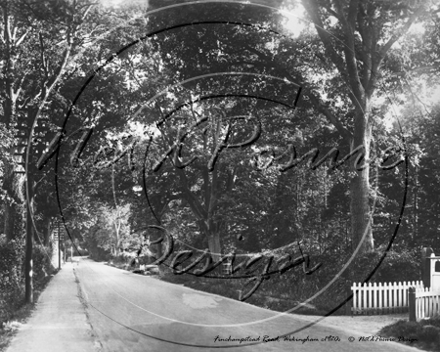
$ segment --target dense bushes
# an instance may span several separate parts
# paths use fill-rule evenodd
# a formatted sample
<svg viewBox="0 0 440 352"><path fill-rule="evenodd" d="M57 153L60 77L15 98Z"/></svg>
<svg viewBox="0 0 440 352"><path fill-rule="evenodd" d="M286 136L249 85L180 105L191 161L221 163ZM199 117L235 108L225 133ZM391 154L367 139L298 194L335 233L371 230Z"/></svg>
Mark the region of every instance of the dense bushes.
<svg viewBox="0 0 440 352"><path fill-rule="evenodd" d="M17 241L6 242L5 238L1 236L0 241L0 324L8 320L16 309L23 303L24 295L24 261L25 249L24 245ZM34 245L33 252L33 268L34 288L38 288L44 280L46 276L53 272L53 268L51 263L52 249L38 245Z"/></svg>
<svg viewBox="0 0 440 352"><path fill-rule="evenodd" d="M322 290L318 296L294 312L300 313L323 314L332 311L345 300L349 293L349 289L353 282L362 282L375 270L369 281L374 282L392 282L420 280L420 261L417 249L411 251L405 250L398 252L390 251L378 267L383 252L377 251L356 256L345 271L341 274L341 270L350 258L349 256L344 257L338 253L326 253L318 255L311 255L310 269L317 264L322 263L321 267L309 275L305 274L301 265L291 269L280 275L279 273L270 275L263 282L255 293L251 295L247 302L263 307L279 311L285 311L290 310ZM186 286L236 299L238 299L238 291L247 292L253 284L243 287L245 279L226 278L219 279L204 277L199 278L192 275L175 275L168 270L166 275L161 278L165 281L182 284ZM253 275L262 274L265 263L261 263L252 267ZM342 306L335 314L345 314L345 306ZM336 279L333 283L329 284L335 277ZM275 265L270 270L275 270Z"/></svg>
<svg viewBox="0 0 440 352"><path fill-rule="evenodd" d="M89 254L90 258L96 261L109 261L112 257L111 253L110 252L99 247L96 247L92 249L89 249Z"/></svg>
<svg viewBox="0 0 440 352"><path fill-rule="evenodd" d="M23 267L24 247L14 240L8 243L2 238L0 241L0 323L7 320L12 313L18 308L24 293L23 278Z"/></svg>
<svg viewBox="0 0 440 352"><path fill-rule="evenodd" d="M389 251L383 261L374 273L373 277L368 281L377 282L397 282L421 280L421 266L419 250L414 249L412 250ZM383 253L379 251L374 252L355 257L353 265L353 276L359 278L357 281L363 281L378 265Z"/></svg>

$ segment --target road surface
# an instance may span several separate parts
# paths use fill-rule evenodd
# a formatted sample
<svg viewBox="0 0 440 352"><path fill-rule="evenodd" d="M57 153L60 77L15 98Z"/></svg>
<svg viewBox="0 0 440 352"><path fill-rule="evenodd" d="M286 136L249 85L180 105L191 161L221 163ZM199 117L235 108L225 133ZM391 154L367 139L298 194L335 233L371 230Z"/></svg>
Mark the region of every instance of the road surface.
<svg viewBox="0 0 440 352"><path fill-rule="evenodd" d="M311 323L297 315L284 315L230 299L193 290L183 286L163 282L156 278L134 274L83 258L74 269L81 293L81 299L86 309L88 321L92 327L96 345L103 351L158 352L180 351L184 352L205 351L314 351L336 352L351 351L381 351L392 352L419 351L417 349L392 342L369 341L359 342L360 334L355 329L341 330L326 324L325 319L317 324L307 327ZM291 333L290 342L279 336ZM354 336L354 343L348 340Z"/></svg>

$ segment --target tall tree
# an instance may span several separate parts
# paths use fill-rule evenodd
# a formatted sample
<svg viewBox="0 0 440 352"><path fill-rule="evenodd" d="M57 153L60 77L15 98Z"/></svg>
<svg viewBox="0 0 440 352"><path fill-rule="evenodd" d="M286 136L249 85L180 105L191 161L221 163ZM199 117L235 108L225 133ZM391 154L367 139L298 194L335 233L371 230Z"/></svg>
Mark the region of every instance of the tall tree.
<svg viewBox="0 0 440 352"><path fill-rule="evenodd" d="M322 112L333 123L353 149L361 147L365 160L370 160L370 150L372 139L372 130L376 117L372 109L374 102L378 95L378 89L383 71L383 63L395 43L407 33L413 23L421 19L428 14L432 6L429 2L395 1L323 0L302 0L302 4L315 28L325 54L322 58L323 63L331 62L332 68L337 70L341 79L349 89L347 93L352 105L352 122L350 128L346 128L336 112L326 108L319 97L314 99ZM370 168L368 164L363 170L353 169L355 175L351 182L351 200L350 204L351 216L351 229L353 236L358 244L365 234L365 240L362 244L364 251L371 251L374 247L374 242L372 230L372 216L369 202L370 188L369 176Z"/></svg>
<svg viewBox="0 0 440 352"><path fill-rule="evenodd" d="M0 9L0 65L2 72L0 83L0 97L2 108L0 117L2 124L8 132L7 144L3 146L2 158L5 165L5 173L3 187L6 194L4 206L4 232L9 240L18 234L14 227L17 222L19 209L23 190L19 187L20 177L16 175L17 167L13 154L18 152L23 153L25 147L20 145L27 141L31 126L46 108L50 98L59 89L61 80L66 73L74 68L73 56L90 33L90 28L85 28L86 18L90 13L93 6L92 2L87 0L69 1L60 1L50 0L39 2L25 0L13 1L6 0L1 2ZM20 121L28 128L25 136L17 137L17 125Z"/></svg>

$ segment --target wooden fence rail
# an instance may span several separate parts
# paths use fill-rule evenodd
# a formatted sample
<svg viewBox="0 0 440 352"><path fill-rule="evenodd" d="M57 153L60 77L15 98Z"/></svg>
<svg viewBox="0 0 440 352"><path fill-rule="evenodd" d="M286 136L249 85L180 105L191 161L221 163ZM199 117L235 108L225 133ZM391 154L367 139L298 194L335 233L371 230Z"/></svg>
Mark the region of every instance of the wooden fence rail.
<svg viewBox="0 0 440 352"><path fill-rule="evenodd" d="M413 281L411 282L385 283L353 283L351 289L353 292L353 304L351 310L352 314L387 314L392 313L407 312L409 306L408 293L409 287L423 288L423 285L422 281Z"/></svg>

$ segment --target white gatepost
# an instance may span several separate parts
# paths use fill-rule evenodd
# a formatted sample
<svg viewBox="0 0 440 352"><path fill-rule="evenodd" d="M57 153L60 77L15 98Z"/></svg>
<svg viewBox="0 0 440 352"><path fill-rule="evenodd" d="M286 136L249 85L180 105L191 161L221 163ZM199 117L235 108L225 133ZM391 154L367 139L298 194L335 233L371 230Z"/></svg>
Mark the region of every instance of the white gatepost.
<svg viewBox="0 0 440 352"><path fill-rule="evenodd" d="M430 287L431 291L436 292L440 292L440 256L435 256L433 252L430 257Z"/></svg>

